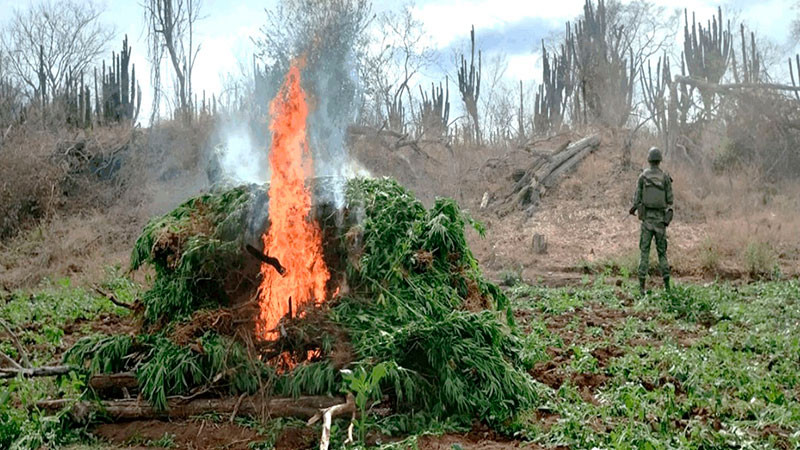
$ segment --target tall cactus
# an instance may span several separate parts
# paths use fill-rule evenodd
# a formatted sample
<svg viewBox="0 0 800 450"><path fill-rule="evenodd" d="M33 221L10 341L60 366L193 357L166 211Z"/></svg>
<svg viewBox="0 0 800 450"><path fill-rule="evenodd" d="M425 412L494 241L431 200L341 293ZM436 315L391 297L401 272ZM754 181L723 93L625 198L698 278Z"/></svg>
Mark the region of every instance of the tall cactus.
<svg viewBox="0 0 800 450"><path fill-rule="evenodd" d="M572 53L568 51L566 45L562 45L560 54L554 53L549 56L542 40L542 49L543 69L542 82L535 97L534 126L537 133L544 134L559 129L563 122L568 98L573 94L573 84L571 66L571 59Z"/></svg>
<svg viewBox="0 0 800 450"><path fill-rule="evenodd" d="M98 109L98 117L102 116L106 122L112 122L135 121L138 116L141 104L141 89L136 82L135 71L135 65L130 65L131 48L128 44L127 34L123 41L121 54L112 53L112 60L107 72L105 61L102 67L102 90L95 93L101 99L102 115Z"/></svg>
<svg viewBox="0 0 800 450"><path fill-rule="evenodd" d="M418 135L423 135L437 137L447 136L448 131L450 107L449 96L449 81L446 77L445 87L440 83L438 88L431 82L431 87L430 96L419 86L421 100L418 124Z"/></svg>
<svg viewBox="0 0 800 450"><path fill-rule="evenodd" d="M760 82L761 68L761 56L757 51L754 32L750 32L750 48L748 56L748 50L745 27L742 23L740 28L741 42L741 66L737 65L736 55L736 51L731 51L731 62L734 79L737 83L741 82L748 83L756 83Z"/></svg>
<svg viewBox="0 0 800 450"><path fill-rule="evenodd" d="M792 85L793 87L798 88L798 85L800 85L800 54L795 55L795 64L793 68L793 62L791 56L788 60ZM800 91L796 90L795 89L794 94L796 99L800 102Z"/></svg>
<svg viewBox="0 0 800 450"><path fill-rule="evenodd" d="M576 76L575 82L577 91L576 104L583 107L582 116L584 123L598 123L611 126L623 126L632 111L636 64L633 61L633 49L624 44L624 27L609 22L610 15L603 0L598 0L596 8L591 0L586 0L583 17L574 28L574 34L569 29L566 38ZM581 113L576 111L579 118Z"/></svg>
<svg viewBox="0 0 800 450"><path fill-rule="evenodd" d="M717 16L710 20L706 28L696 22L694 13L690 29L688 19L688 10L684 11L685 24L684 29L684 51L686 66L690 76L710 84L718 84L726 72L730 59L732 42L729 22L725 26L721 7L719 7ZM699 89L704 104L707 118L709 117L715 101L715 91L707 89Z"/></svg>
<svg viewBox="0 0 800 450"><path fill-rule="evenodd" d="M471 50L469 65L468 66L465 56L461 54L461 65L458 74L459 89L467 112L471 119L474 133L475 140L479 143L481 142L480 127L478 112L478 101L480 93L481 71L481 51L478 49L478 64L476 68L475 63L475 31L473 25L470 32Z"/></svg>

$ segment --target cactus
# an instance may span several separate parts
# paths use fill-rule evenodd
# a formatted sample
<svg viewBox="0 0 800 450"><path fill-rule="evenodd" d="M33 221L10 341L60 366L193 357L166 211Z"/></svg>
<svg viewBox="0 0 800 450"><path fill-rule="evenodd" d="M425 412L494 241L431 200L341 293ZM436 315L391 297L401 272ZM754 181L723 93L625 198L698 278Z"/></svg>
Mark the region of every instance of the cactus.
<svg viewBox="0 0 800 450"><path fill-rule="evenodd" d="M592 0L586 0L583 19L578 22L573 34L568 27L566 41L572 58L571 62L576 74L576 118L580 118L580 107L582 102L584 123L597 122L611 126L623 126L632 112L633 90L635 79L635 67L632 48L623 45L623 26L608 25L608 14L604 0L598 0L597 7L593 6Z"/></svg>
<svg viewBox="0 0 800 450"><path fill-rule="evenodd" d="M755 35L752 31L750 34L750 53L748 58L748 49L744 24L741 24L740 30L741 38L741 54L742 56L741 67L737 66L736 51L731 51L731 62L734 79L736 83L742 82L747 83L756 83L760 82L761 66L761 57L757 50L755 42Z"/></svg>
<svg viewBox="0 0 800 450"><path fill-rule="evenodd" d="M559 129L563 123L567 101L573 93L573 88L571 66L571 54L563 44L560 55L555 53L549 56L542 40L543 80L535 97L534 128L537 133L544 134ZM570 36L570 29L568 24L566 36Z"/></svg>
<svg viewBox="0 0 800 450"><path fill-rule="evenodd" d="M479 143L481 142L479 118L478 113L478 101L480 93L481 71L481 50L478 51L478 64L476 68L475 63L475 31L473 26L470 33L471 47L471 54L468 66L466 59L462 53L461 58L461 65L458 74L458 80L459 88L466 110L472 121L474 139Z"/></svg>
<svg viewBox="0 0 800 450"><path fill-rule="evenodd" d="M800 54L795 55L795 65L793 68L793 62L791 56L788 60L792 85L793 87L798 88L798 84L800 84ZM796 90L795 89L794 94L796 99L800 102L800 91Z"/></svg>
<svg viewBox="0 0 800 450"><path fill-rule="evenodd" d="M450 107L449 96L449 81L446 77L445 87L443 88L440 82L438 89L432 82L431 85L430 97L425 93L420 85L419 87L421 99L417 134L438 137L447 136L448 132Z"/></svg>
<svg viewBox="0 0 800 450"><path fill-rule="evenodd" d="M691 29L688 22L688 10L684 11L685 24L684 29L684 53L686 66L691 77L698 79L711 84L718 84L726 72L730 59L732 42L730 28L730 22L724 25L721 6L718 10L718 15L708 22L707 29L696 22L694 12ZM713 108L715 97L714 91L705 89L699 89L704 104L707 118Z"/></svg>
<svg viewBox="0 0 800 450"><path fill-rule="evenodd" d="M102 71L101 91L96 91L96 95L99 100L99 106L103 110L97 109L97 116L107 122L135 121L138 116L141 104L141 87L136 83L135 65L130 65L131 48L128 44L127 34L123 40L122 51L119 55L112 53L112 60L107 72L105 61L103 62Z"/></svg>

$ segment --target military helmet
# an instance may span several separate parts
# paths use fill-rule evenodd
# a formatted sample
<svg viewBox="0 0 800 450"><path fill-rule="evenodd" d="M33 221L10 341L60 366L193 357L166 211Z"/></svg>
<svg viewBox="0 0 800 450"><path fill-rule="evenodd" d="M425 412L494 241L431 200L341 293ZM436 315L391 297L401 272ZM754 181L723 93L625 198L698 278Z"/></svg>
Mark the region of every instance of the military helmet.
<svg viewBox="0 0 800 450"><path fill-rule="evenodd" d="M659 148L655 147L653 147L649 149L647 161L653 163L662 161L662 154Z"/></svg>

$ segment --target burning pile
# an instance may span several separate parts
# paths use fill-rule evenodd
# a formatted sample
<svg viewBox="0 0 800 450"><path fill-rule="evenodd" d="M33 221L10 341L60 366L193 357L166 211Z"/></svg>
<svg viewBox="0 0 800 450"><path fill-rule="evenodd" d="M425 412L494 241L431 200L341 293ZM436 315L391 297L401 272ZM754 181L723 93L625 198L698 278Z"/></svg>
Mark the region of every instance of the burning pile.
<svg viewBox="0 0 800 450"><path fill-rule="evenodd" d="M211 396L261 393L267 396L329 395L363 390L353 378L379 367L382 377L375 377L377 397L397 412L422 411L438 416L459 417L468 422L476 418L492 423L505 421L535 400L533 381L524 370L528 365L504 294L484 279L466 243L464 228L471 225L482 231L452 200L440 199L428 210L410 193L391 179L355 179L347 181L344 207L336 208L310 193L325 189L324 180L308 181L311 168L304 130L307 110L296 66L273 105L272 179L267 192L259 186L238 187L193 198L165 216L151 220L133 248L132 267L153 266L156 278L141 300L142 329L136 336L96 336L79 341L65 356L68 363L84 366L89 373L134 372L140 395L158 409L168 408L170 395ZM245 249L254 223L266 253L280 262L273 266L250 256ZM259 214L268 202L268 224Z"/></svg>

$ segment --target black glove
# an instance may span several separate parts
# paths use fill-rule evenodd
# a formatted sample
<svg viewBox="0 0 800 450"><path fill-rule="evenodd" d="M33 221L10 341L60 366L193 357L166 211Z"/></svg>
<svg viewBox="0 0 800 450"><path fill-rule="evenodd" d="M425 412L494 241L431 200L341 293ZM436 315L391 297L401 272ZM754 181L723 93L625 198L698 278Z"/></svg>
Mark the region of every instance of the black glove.
<svg viewBox="0 0 800 450"><path fill-rule="evenodd" d="M674 213L673 209L672 208L668 208L665 214L665 225L668 226L669 226L673 219Z"/></svg>
<svg viewBox="0 0 800 450"><path fill-rule="evenodd" d="M638 207L634 206L629 210L629 214L631 215L635 215Z"/></svg>

